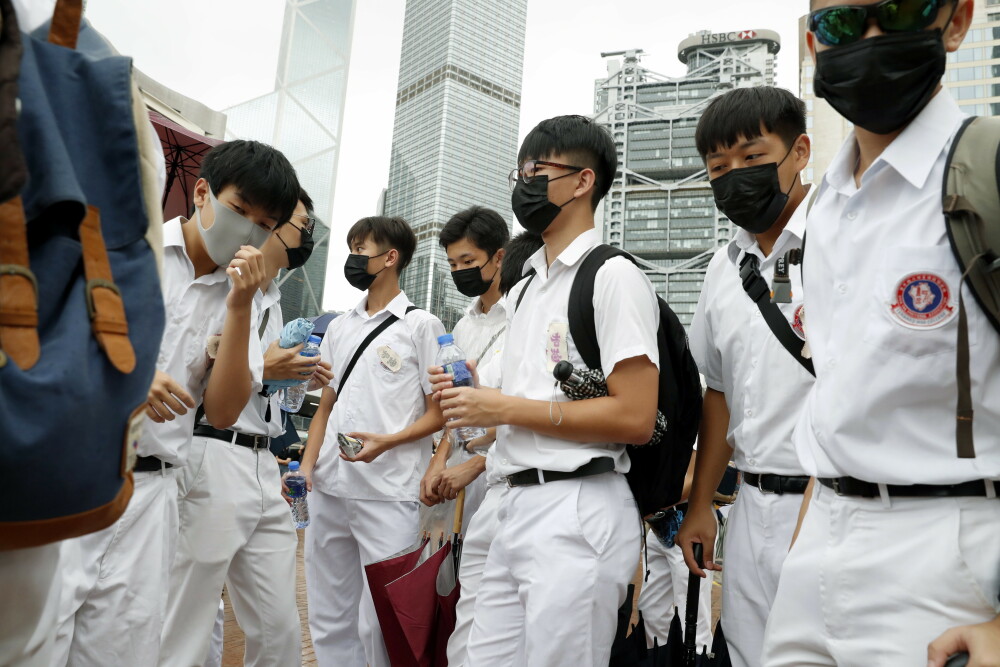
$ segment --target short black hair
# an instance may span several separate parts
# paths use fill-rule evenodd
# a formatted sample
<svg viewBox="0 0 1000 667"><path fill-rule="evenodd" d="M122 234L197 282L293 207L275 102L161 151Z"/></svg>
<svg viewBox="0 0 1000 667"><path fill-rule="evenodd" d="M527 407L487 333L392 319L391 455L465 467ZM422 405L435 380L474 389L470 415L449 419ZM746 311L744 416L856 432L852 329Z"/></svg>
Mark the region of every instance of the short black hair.
<svg viewBox="0 0 1000 667"><path fill-rule="evenodd" d="M525 262L545 243L540 235L525 231L512 238L505 246L505 252L500 270L500 292L506 296L510 291L523 277L522 271Z"/></svg>
<svg viewBox="0 0 1000 667"><path fill-rule="evenodd" d="M306 192L304 188L300 188L300 192L298 200L303 203L307 211L310 215L314 214L314 203L310 195Z"/></svg>
<svg viewBox="0 0 1000 667"><path fill-rule="evenodd" d="M357 243L370 239L380 246L383 250L396 249L400 256L397 273L401 272L410 262L415 251L417 242L414 232L406 221L400 217L372 216L361 219L352 226L347 235L347 242L350 249Z"/></svg>
<svg viewBox="0 0 1000 667"><path fill-rule="evenodd" d="M237 187L247 201L274 214L279 224L289 220L297 204L301 190L294 168L283 154L273 147L256 141L244 140L234 140L219 145L211 149L202 160L199 176L208 182L214 195L218 196L220 192L230 185Z"/></svg>
<svg viewBox="0 0 1000 667"><path fill-rule="evenodd" d="M439 239L440 246L446 250L449 246L463 239L468 239L478 248L486 252L491 259L498 251L506 245L510 238L510 233L506 222L499 213L491 209L480 206L473 206L454 215L445 225L440 232Z"/></svg>
<svg viewBox="0 0 1000 667"><path fill-rule="evenodd" d="M592 209L596 211L599 202L608 192L614 179L618 164L614 140L604 127L588 118L577 115L566 115L543 120L525 137L518 154L518 165L529 159L544 160L560 154L573 165L593 169L596 177L591 199Z"/></svg>
<svg viewBox="0 0 1000 667"><path fill-rule="evenodd" d="M703 160L710 153L733 146L739 141L756 139L766 132L777 134L789 150L798 137L806 132L805 103L787 90L770 86L756 86L733 89L715 98L708 106L699 120L695 135L696 147Z"/></svg>

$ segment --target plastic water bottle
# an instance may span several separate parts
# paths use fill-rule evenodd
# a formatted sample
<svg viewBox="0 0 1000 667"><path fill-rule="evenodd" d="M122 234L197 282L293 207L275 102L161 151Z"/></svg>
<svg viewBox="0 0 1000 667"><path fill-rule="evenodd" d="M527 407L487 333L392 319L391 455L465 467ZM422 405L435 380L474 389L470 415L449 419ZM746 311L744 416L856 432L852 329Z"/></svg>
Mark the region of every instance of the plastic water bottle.
<svg viewBox="0 0 1000 667"><path fill-rule="evenodd" d="M284 389L281 396L280 405L281 409L290 413L295 413L299 411L304 401L307 390L308 376L307 379L296 385ZM312 335L308 340L299 355L308 357L319 356L320 353L319 346L321 339L317 336Z"/></svg>
<svg viewBox="0 0 1000 667"><path fill-rule="evenodd" d="M308 526L310 522L307 498L306 477L299 472L300 464L297 460L289 463L289 472L285 479L285 483L288 489L288 494L292 499L291 510L292 516L296 529L302 529Z"/></svg>
<svg viewBox="0 0 1000 667"><path fill-rule="evenodd" d="M470 387L474 386L471 372L467 369L465 353L456 345L452 334L447 334L437 337L440 347L437 359L437 364L445 369L445 373L453 375L453 386L458 387ZM486 429L479 427L460 427L452 430L457 439L464 443L485 435Z"/></svg>

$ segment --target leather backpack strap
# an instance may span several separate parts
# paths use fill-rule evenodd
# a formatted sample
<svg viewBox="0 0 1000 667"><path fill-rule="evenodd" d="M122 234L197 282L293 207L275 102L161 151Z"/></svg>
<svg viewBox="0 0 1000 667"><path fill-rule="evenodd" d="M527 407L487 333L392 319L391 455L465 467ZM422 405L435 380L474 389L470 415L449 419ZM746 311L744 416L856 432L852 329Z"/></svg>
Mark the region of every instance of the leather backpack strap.
<svg viewBox="0 0 1000 667"><path fill-rule="evenodd" d="M50 27L48 42L75 50L80 28L83 6L83 0L57 0Z"/></svg>
<svg viewBox="0 0 1000 667"><path fill-rule="evenodd" d="M16 197L0 204L0 350L22 370L27 370L33 367L40 357L40 345L38 333L38 283L30 268L25 217L21 197Z"/></svg>
<svg viewBox="0 0 1000 667"><path fill-rule="evenodd" d="M128 335L128 326L123 299L118 287L114 282L105 244L101 231L99 210L92 206L88 206L86 215L79 229L86 282L85 291L89 316L91 320L92 332L111 363L117 370L125 374L131 373L136 365L135 353Z"/></svg>

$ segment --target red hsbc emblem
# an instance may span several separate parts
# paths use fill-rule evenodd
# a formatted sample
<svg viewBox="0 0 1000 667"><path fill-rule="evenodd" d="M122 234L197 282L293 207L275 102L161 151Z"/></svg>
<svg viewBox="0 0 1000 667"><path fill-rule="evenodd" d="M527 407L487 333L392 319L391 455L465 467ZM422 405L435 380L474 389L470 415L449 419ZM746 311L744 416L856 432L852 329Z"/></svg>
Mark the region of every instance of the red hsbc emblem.
<svg viewBox="0 0 1000 667"><path fill-rule="evenodd" d="M756 37L756 32L752 30L747 30L739 32L739 39L745 40L746 39L752 39Z"/></svg>

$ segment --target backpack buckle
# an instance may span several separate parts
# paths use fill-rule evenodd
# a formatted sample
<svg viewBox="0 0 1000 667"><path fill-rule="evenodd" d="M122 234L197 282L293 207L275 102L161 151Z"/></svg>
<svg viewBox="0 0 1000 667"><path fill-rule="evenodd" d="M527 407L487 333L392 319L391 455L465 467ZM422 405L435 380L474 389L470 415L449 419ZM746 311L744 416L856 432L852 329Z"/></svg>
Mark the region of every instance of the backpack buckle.
<svg viewBox="0 0 1000 667"><path fill-rule="evenodd" d="M93 290L97 288L104 288L113 291L121 300L122 296L120 290L114 282L101 278L94 278L87 281L85 287L85 294L89 319L93 320L96 315L96 309L93 298Z"/></svg>
<svg viewBox="0 0 1000 667"><path fill-rule="evenodd" d="M39 290L37 279L33 272L29 268L25 266L14 264L0 264L0 274L5 275L18 275L28 279L32 286L37 301Z"/></svg>

